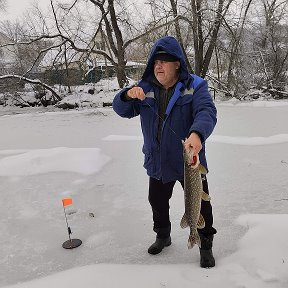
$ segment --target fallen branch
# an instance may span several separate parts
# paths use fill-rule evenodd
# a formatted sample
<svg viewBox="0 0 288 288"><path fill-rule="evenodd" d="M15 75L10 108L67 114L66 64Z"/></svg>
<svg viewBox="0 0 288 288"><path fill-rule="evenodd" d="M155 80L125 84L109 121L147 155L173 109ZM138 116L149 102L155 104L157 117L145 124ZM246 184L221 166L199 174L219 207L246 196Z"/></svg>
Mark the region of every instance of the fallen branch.
<svg viewBox="0 0 288 288"><path fill-rule="evenodd" d="M6 74L8 75L4 75L0 76L0 80L9 79L18 79L32 84L39 85L43 87L52 93L54 100L56 99L55 103L62 100L60 96L55 92L55 90L46 84L37 79L31 79L20 75Z"/></svg>
<svg viewBox="0 0 288 288"><path fill-rule="evenodd" d="M275 99L279 99L288 98L288 92L282 91L276 88L268 87L262 87L263 92L267 92L270 93L271 96Z"/></svg>

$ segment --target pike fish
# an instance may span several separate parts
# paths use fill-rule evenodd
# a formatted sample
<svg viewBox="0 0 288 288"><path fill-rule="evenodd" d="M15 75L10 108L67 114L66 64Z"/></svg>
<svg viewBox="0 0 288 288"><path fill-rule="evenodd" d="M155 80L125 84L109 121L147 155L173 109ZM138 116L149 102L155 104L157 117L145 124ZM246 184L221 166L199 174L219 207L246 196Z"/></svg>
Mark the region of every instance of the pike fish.
<svg viewBox="0 0 288 288"><path fill-rule="evenodd" d="M201 174L207 174L206 169L200 164L198 154L196 163L193 163L193 149L187 150L184 145L184 141L182 141L183 146L184 168L184 192L185 208L185 212L182 219L180 224L181 228L190 227L190 234L188 240L188 248L192 249L196 243L201 249L201 241L198 232L197 228L201 229L205 227L205 222L203 217L200 213L201 207L201 200L210 201L210 196L203 191L202 183Z"/></svg>

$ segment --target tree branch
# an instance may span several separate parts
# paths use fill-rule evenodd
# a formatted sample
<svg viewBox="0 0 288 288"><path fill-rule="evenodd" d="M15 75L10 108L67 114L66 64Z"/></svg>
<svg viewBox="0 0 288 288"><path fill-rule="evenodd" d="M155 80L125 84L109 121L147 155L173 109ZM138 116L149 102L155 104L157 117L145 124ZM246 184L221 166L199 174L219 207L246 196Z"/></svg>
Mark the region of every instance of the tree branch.
<svg viewBox="0 0 288 288"><path fill-rule="evenodd" d="M184 16L179 15L167 22L159 25L148 30L147 30L143 33L127 41L123 44L124 49L126 49L130 44L151 33L161 28L169 25L176 21L180 20L184 20L190 23L192 23L188 18Z"/></svg>
<svg viewBox="0 0 288 288"><path fill-rule="evenodd" d="M30 79L26 77L20 76L22 75L16 75L8 74L6 75L0 76L0 80L3 79L17 79L22 80L29 83L39 85L50 91L57 100L60 101L62 100L60 96L56 93L54 89L39 80Z"/></svg>
<svg viewBox="0 0 288 288"><path fill-rule="evenodd" d="M59 34L51 35L42 35L33 39L32 39L29 41L25 41L10 43L3 45L0 46L0 47L4 47L17 45L21 44L25 45L29 45L35 42L45 39L51 39L62 38L62 40L65 40L70 43L72 48L77 51L79 52L88 53L88 52L98 54L103 56L109 60L113 65L117 66L117 62L114 61L105 51L96 49L85 48L81 48L76 46L73 40L72 40L67 36L64 35L60 33Z"/></svg>

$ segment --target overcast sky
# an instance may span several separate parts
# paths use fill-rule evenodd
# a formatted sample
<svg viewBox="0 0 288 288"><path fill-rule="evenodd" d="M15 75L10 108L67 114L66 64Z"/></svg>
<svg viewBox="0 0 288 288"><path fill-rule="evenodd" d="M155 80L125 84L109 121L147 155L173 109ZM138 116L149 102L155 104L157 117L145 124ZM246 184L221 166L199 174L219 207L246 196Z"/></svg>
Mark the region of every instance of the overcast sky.
<svg viewBox="0 0 288 288"><path fill-rule="evenodd" d="M50 1L48 0L36 0L38 1L32 0L6 0L7 5L6 6L6 10L5 12L1 12L1 20L15 20L23 14L25 10L32 6L32 4L36 2L37 4L38 2L39 6L44 8L49 5Z"/></svg>

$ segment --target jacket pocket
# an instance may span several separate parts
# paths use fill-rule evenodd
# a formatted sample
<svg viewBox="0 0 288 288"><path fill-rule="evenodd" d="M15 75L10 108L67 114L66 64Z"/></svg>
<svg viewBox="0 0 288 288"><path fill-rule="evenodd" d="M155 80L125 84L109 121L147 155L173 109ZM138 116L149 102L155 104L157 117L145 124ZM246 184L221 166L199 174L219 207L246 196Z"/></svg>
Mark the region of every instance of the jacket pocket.
<svg viewBox="0 0 288 288"><path fill-rule="evenodd" d="M192 95L188 95L186 96L180 97L176 102L174 106L172 111L169 116L170 116L169 124L179 135L183 139L188 136L189 130L192 125L194 120L193 113L193 97Z"/></svg>
<svg viewBox="0 0 288 288"><path fill-rule="evenodd" d="M177 106L181 106L189 104L191 104L192 100L193 102L193 97L195 96L188 94L186 95L182 95L184 96L179 97L175 104Z"/></svg>
<svg viewBox="0 0 288 288"><path fill-rule="evenodd" d="M144 155L144 163L143 167L146 169L147 169L151 166L152 160L152 153L148 151L144 146L142 149L142 151Z"/></svg>
<svg viewBox="0 0 288 288"><path fill-rule="evenodd" d="M183 173L184 162L183 159L183 150L181 149L175 149L175 151L168 154L171 156L167 159L168 168L169 166L172 173L176 175L182 175Z"/></svg>

